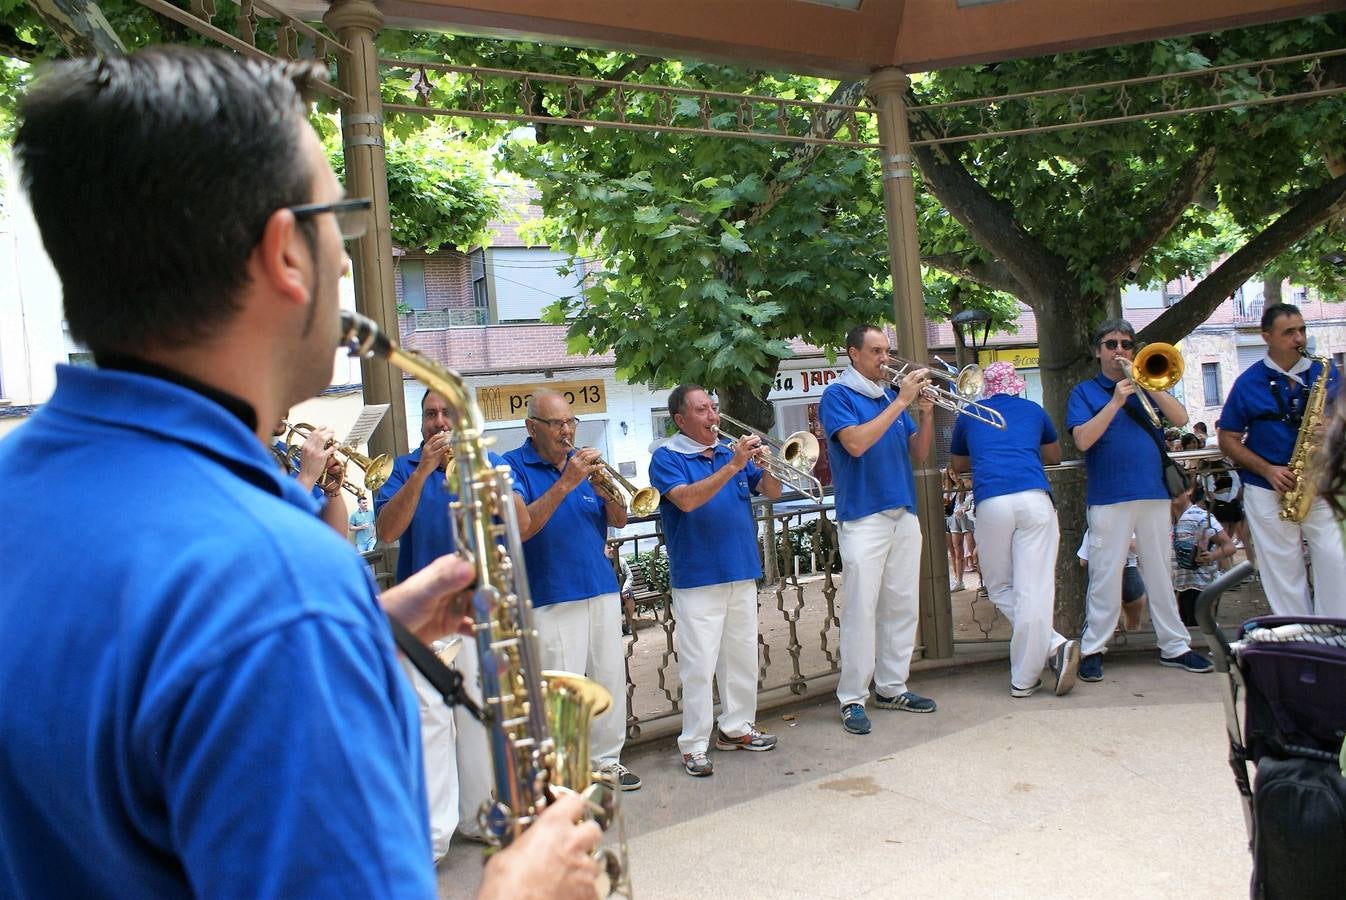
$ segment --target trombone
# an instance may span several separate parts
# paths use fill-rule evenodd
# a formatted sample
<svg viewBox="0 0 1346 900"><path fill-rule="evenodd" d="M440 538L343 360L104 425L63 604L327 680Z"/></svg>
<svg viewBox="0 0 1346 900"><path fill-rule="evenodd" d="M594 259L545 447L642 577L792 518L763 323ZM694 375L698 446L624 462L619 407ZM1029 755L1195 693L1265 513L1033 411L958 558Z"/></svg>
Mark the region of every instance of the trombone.
<svg viewBox="0 0 1346 900"><path fill-rule="evenodd" d="M975 364L970 364L955 372L946 372L893 356L896 367L885 364L880 367L894 388L900 388L903 378L916 369L927 368L928 375L945 383L944 387L928 384L922 387L921 394L936 406L962 414L1001 430L1007 427L1004 417L997 410L979 403L974 399L982 393L984 377L981 368Z"/></svg>
<svg viewBox="0 0 1346 900"><path fill-rule="evenodd" d="M660 492L652 487L638 488L600 456L597 461L601 469L589 477L596 490L611 502L619 503L638 516L647 516L653 514L658 507L661 497ZM578 450L569 439L564 442L570 448L572 456Z"/></svg>
<svg viewBox="0 0 1346 900"><path fill-rule="evenodd" d="M1185 363L1176 348L1169 343L1155 342L1147 345L1138 352L1133 360L1117 357L1123 376L1131 382L1136 389L1136 394L1147 417L1156 429L1162 426L1161 418L1153 402L1146 396L1146 391L1165 391L1182 379Z"/></svg>
<svg viewBox="0 0 1346 900"><path fill-rule="evenodd" d="M363 490L343 476L342 487L358 498L365 495L365 490L376 492L390 477L393 467L393 459L386 454L382 454L372 460L351 447L338 443L334 438L326 443L324 449L335 447L335 454L342 458L343 466L354 465L364 473ZM301 462L302 445L315 429L313 425L301 422L292 424L285 421L287 447L286 458L289 466L297 470ZM325 470L316 483L323 487L329 479Z"/></svg>
<svg viewBox="0 0 1346 900"><path fill-rule="evenodd" d="M819 443L814 435L806 431L795 432L782 441L773 438L763 432L722 413L718 416L722 424L726 423L739 432L736 436L717 427L717 432L732 450L738 440L750 436L758 436L765 451L755 461L759 467L782 484L821 503L823 499L823 489L820 481L811 474L819 455Z"/></svg>

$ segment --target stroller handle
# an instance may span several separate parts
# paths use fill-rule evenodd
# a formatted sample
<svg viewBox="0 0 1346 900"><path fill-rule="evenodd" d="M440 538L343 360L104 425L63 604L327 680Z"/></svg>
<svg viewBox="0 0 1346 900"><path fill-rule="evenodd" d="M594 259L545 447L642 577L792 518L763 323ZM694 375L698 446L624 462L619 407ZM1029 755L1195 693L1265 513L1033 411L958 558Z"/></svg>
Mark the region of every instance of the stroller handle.
<svg viewBox="0 0 1346 900"><path fill-rule="evenodd" d="M1255 565L1247 560L1235 566L1215 580L1198 595L1195 607L1195 615L1201 629L1212 641L1212 648L1218 650L1213 661L1219 671L1226 674L1229 670L1232 653L1229 643L1214 616L1216 602L1223 593L1240 583L1255 570Z"/></svg>

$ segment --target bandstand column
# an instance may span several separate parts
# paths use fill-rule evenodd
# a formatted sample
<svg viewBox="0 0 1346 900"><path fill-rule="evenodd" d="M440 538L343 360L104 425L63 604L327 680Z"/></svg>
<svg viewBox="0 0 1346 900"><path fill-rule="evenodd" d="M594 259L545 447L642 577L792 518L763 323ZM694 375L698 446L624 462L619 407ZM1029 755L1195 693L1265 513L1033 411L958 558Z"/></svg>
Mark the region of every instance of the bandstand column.
<svg viewBox="0 0 1346 900"><path fill-rule="evenodd" d="M881 147L881 160L898 355L921 363L928 359L912 168L912 159L904 95L911 82L901 70L889 68L876 71L868 81L867 92L874 100ZM929 461L915 469L918 514L923 536L919 641L927 658L950 657L953 653L953 631L941 486L933 445Z"/></svg>
<svg viewBox="0 0 1346 900"><path fill-rule="evenodd" d="M351 52L349 58L338 57L338 85L354 99L341 111L346 190L351 197L372 197L373 230L351 245L357 310L377 321L381 329L395 338L399 335L390 226L382 106L374 38L384 23L384 16L371 0L333 0L322 21ZM363 393L366 404L389 403L388 412L370 440L370 455L381 453L403 454L408 451L408 425L401 372L382 360L362 360Z"/></svg>

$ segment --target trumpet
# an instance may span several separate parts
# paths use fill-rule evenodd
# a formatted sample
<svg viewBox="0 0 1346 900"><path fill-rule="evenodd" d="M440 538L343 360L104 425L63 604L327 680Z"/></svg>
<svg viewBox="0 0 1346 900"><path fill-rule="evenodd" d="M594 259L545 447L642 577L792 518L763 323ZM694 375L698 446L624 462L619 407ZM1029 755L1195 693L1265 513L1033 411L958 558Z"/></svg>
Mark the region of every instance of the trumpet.
<svg viewBox="0 0 1346 900"><path fill-rule="evenodd" d="M1161 418L1154 404L1144 392L1149 391L1164 391L1182 379L1184 364L1181 356L1173 345L1159 342L1148 344L1136 354L1134 360L1127 360L1123 357L1117 357L1123 376L1131 382L1136 389L1136 394L1147 417L1156 428L1161 427Z"/></svg>
<svg viewBox="0 0 1346 900"><path fill-rule="evenodd" d="M335 452L341 459L344 466L354 465L364 473L363 484L364 490L344 477L341 486L357 498L365 496L365 489L373 493L384 485L392 473L393 459L384 453L371 460L351 447L341 444L333 439L324 444L324 449L335 447ZM302 422L292 424L284 421L287 448L286 461L291 468L298 469L301 463L302 445L315 429L313 425ZM325 470L316 483L320 488L328 482L328 475Z"/></svg>
<svg viewBox="0 0 1346 900"><path fill-rule="evenodd" d="M1004 417L997 410L979 403L974 399L982 393L984 377L981 368L973 363L955 372L944 372L893 356L896 367L885 364L880 367L895 389L899 389L903 378L916 369L927 368L929 377L945 382L945 387L927 384L922 387L921 394L936 406L962 414L1001 430L1007 427Z"/></svg>
<svg viewBox="0 0 1346 900"><path fill-rule="evenodd" d="M600 456L597 461L601 469L589 477L595 488L608 501L620 504L638 516L647 516L653 514L658 507L661 497L660 492L652 487L638 488ZM580 449L575 447L572 441L567 439L564 443L570 449L572 454Z"/></svg>
<svg viewBox="0 0 1346 900"><path fill-rule="evenodd" d="M819 455L819 445L815 436L806 431L795 432L781 442L758 430L721 412L720 422L728 424L739 433L733 434L717 427L717 432L732 450L740 439L752 436L759 438L765 452L761 453L756 460L759 467L782 484L819 502L823 500L823 489L820 481L811 474Z"/></svg>

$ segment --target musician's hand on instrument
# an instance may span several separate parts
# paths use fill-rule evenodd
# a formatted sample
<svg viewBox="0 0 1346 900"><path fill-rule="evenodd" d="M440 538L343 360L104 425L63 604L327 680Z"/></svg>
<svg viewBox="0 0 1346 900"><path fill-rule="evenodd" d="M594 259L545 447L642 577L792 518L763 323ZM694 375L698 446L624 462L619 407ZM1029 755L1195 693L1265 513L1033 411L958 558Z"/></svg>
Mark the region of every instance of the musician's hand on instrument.
<svg viewBox="0 0 1346 900"><path fill-rule="evenodd" d="M566 900L593 900L596 895L597 864L591 855L601 836L599 828L592 820L578 821L585 813L585 800L580 794L567 794L557 799L542 812L534 824L526 830L508 847L493 855L485 868L477 899L554 897Z"/></svg>
<svg viewBox="0 0 1346 900"><path fill-rule="evenodd" d="M1281 493L1291 490L1295 485L1296 479L1293 473L1288 467L1269 465L1263 474L1272 489Z"/></svg>
<svg viewBox="0 0 1346 900"><path fill-rule="evenodd" d="M920 398L923 389L929 382L929 370L925 368L918 368L909 372L902 378L898 393L898 398L908 408Z"/></svg>
<svg viewBox="0 0 1346 900"><path fill-rule="evenodd" d="M1116 382L1111 402L1115 403L1119 407L1125 403L1127 398L1136 393L1136 385L1128 378L1124 377Z"/></svg>
<svg viewBox="0 0 1346 900"><path fill-rule="evenodd" d="M924 392L918 396L917 404L917 408L922 418L933 413L934 405L933 399Z"/></svg>
<svg viewBox="0 0 1346 900"><path fill-rule="evenodd" d="M420 461L417 468L427 474L443 467L447 458L453 447L451 432L444 431L433 434L424 442Z"/></svg>
<svg viewBox="0 0 1346 900"><path fill-rule="evenodd" d="M316 484L326 468L329 460L334 452L334 448L328 447L328 443L333 440L333 430L326 426L319 426L314 428L306 438L300 448L300 459L298 480L308 488Z"/></svg>
<svg viewBox="0 0 1346 900"><path fill-rule="evenodd" d="M744 469L749 461L755 461L764 448L760 437L756 435L745 435L734 442L732 464L739 470Z"/></svg>
<svg viewBox="0 0 1346 900"><path fill-rule="evenodd" d="M569 457L561 474L561 480L568 491L602 470L600 452L595 448L583 448L578 450Z"/></svg>
<svg viewBox="0 0 1346 900"><path fill-rule="evenodd" d="M323 490L328 498L334 498L340 494L345 478L345 465L341 458L336 455L334 447L327 460L324 472L325 479L320 479Z"/></svg>
<svg viewBox="0 0 1346 900"><path fill-rule="evenodd" d="M474 567L459 556L450 554L440 557L396 586L381 593L380 602L387 614L398 619L406 628L423 641L428 643L454 633L471 636L471 587L476 575Z"/></svg>

